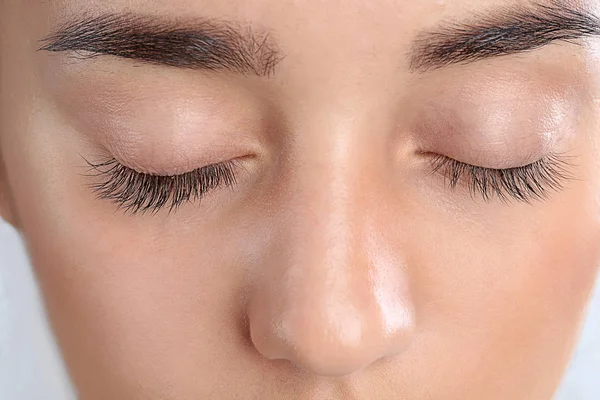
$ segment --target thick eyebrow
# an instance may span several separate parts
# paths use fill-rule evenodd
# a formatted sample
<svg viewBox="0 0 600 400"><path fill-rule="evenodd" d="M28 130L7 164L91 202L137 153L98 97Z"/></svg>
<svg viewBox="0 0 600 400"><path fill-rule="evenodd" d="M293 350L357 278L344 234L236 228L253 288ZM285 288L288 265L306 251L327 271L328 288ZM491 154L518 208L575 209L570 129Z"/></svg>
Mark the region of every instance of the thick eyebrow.
<svg viewBox="0 0 600 400"><path fill-rule="evenodd" d="M510 6L487 15L480 15L465 23L448 23L433 31L418 34L409 55L410 71L422 72L437 69L454 64L466 64L489 58L510 55L535 50L558 41L579 44L578 39L600 35L600 19L589 11L574 5L563 4L558 0L554 0L547 4L535 4L527 6Z"/></svg>
<svg viewBox="0 0 600 400"><path fill-rule="evenodd" d="M213 71L224 70L245 75L252 74L262 77L271 76L282 57L269 32L263 31L257 34L250 26L245 27L231 22L197 18L190 20L169 20L157 17L128 14L109 14L105 15L86 17L63 25L58 30L42 40L43 46L38 50L53 52L73 52L84 57L108 55L165 66Z"/></svg>

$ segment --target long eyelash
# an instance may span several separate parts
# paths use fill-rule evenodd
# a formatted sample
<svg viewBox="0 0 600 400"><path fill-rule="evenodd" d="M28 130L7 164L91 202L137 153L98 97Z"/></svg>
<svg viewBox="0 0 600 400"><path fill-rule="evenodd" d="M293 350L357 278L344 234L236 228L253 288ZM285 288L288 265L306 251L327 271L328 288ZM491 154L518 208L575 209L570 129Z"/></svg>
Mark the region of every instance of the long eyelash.
<svg viewBox="0 0 600 400"><path fill-rule="evenodd" d="M124 166L114 159L98 164L94 164L84 159L94 173L90 176L103 177L102 182L91 184L90 186L99 199L107 199L118 205L122 209L133 214L149 212L155 213L168 206L170 213L186 203L201 199L208 192L220 186L233 187L236 183L235 162L231 161L207 166L181 175L171 176L163 176L141 173Z"/></svg>
<svg viewBox="0 0 600 400"><path fill-rule="evenodd" d="M507 202L512 199L520 202L529 203L534 200L546 200L550 193L562 190L566 181L574 179L570 171L572 164L568 161L566 156L554 154L527 166L507 169L492 169L475 166L460 162L442 155L438 155L432 160L433 172L442 174L446 182L451 189L456 188L461 181L465 182L472 197L479 195L486 201L491 201L496 195L502 202Z"/></svg>

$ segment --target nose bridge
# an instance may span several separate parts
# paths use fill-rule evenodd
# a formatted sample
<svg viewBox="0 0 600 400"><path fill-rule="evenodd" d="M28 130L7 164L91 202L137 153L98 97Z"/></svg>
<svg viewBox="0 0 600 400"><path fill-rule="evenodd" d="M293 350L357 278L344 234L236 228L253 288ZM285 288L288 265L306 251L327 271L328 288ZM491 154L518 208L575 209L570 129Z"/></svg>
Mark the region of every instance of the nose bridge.
<svg viewBox="0 0 600 400"><path fill-rule="evenodd" d="M364 202L365 196L361 193L360 170L357 166L357 160L353 163L356 147L351 138L336 138L331 135L328 141L323 139L322 152L313 152L305 158L306 168L294 168L297 172L295 188L297 192L293 204L294 210L301 210L294 225L298 228L298 232L305 231L305 239L311 246L313 253L300 252L299 256L315 257L334 268L352 263L351 258L364 256L361 246L361 241L364 230L364 216L368 211Z"/></svg>
<svg viewBox="0 0 600 400"><path fill-rule="evenodd" d="M364 133L360 132L359 123L346 113L330 112L322 118L315 117L312 122L303 127L293 151L295 155L294 160L287 166L289 179L287 183L290 188L289 197L284 200L285 226L281 228L292 238L287 250L294 261L289 265L304 265L303 270L315 268L314 272L323 274L333 271L339 276L343 272L351 272L355 275L359 270L355 268L345 270L352 265L362 265L368 263L365 242L367 223L371 210L368 203L370 186L377 185L369 176L377 175L373 161L376 157L367 156L376 152L365 147Z"/></svg>
<svg viewBox="0 0 600 400"><path fill-rule="evenodd" d="M279 233L265 254L261 281L257 283L249 307L250 329L253 342L258 351L270 359L286 359L294 364L319 375L346 375L361 369L378 359L396 354L408 345L412 321L412 309L405 292L407 286L401 270L396 267L393 255L382 256L378 251L385 248L378 231L386 228L373 221L382 221L369 199L378 184L376 179L370 179L377 171L366 155L370 152L350 129L327 130L308 151L298 150L286 184L293 188L285 200L277 229ZM387 276L395 278L393 282L386 282Z"/></svg>

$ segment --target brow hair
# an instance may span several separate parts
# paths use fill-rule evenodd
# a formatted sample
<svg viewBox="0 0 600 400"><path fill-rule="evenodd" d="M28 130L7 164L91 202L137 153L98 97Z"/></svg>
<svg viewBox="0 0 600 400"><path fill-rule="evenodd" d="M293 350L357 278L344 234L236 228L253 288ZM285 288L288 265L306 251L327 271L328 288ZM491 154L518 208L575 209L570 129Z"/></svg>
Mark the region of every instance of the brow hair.
<svg viewBox="0 0 600 400"><path fill-rule="evenodd" d="M436 30L418 34L410 54L410 69L414 71L426 71L440 68L455 64L465 64L488 58L503 56L535 50L557 41L580 44L579 39L600 35L600 19L589 11L578 6L554 0L547 4L538 4L506 7L491 14L477 15L469 22L446 23Z"/></svg>
<svg viewBox="0 0 600 400"><path fill-rule="evenodd" d="M201 69L214 71L223 70L244 74L252 73L259 76L271 76L282 57L269 32L262 31L257 35L249 25L245 27L229 22L203 18L170 20L151 16L130 14L106 14L98 16L89 16L65 24L42 41L41 51L58 52L72 51L84 57L92 57L100 55L108 55L150 63L182 68Z"/></svg>

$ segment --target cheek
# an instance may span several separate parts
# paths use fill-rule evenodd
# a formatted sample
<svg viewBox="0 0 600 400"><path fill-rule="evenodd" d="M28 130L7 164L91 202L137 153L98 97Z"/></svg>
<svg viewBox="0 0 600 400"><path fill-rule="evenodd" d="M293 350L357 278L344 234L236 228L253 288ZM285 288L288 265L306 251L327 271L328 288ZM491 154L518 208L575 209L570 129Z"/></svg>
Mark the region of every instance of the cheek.
<svg viewBox="0 0 600 400"><path fill-rule="evenodd" d="M224 346L224 338L242 340L229 334L237 331L239 322L239 303L234 296L239 292L242 279L231 260L225 260L207 249L222 248L223 244L202 235L177 237L166 234L158 239L152 231L139 229L121 229L115 226L97 223L77 233L76 224L69 235L57 235L50 226L37 226L38 233L28 235L30 252L43 291L47 309L58 339L77 382L94 382L90 385L104 385L108 382L123 384L139 382L152 386L158 382L146 382L149 377L160 377L163 382L175 382L190 379L189 371L205 371L207 367L202 364L211 348L220 348L224 354L228 348L235 348L236 342L230 341ZM98 365L94 368L88 368L90 359Z"/></svg>
<svg viewBox="0 0 600 400"><path fill-rule="evenodd" d="M540 398L545 398L544 387L553 388L558 385L571 356L589 296L593 286L600 259L599 250L600 237L596 229L590 229L589 220L572 221L566 220L556 221L556 229L551 229L548 235L537 240L531 238L529 251L523 251L520 257L506 257L507 265L512 262L514 267L523 269L515 272L516 278L499 284L491 296L497 296L495 301L491 299L487 302L491 310L498 303L496 310L490 315L489 325L495 332L490 332L498 358L507 360L503 368L521 372L515 379L525 385L529 377L526 372L536 370L544 372L535 389Z"/></svg>
<svg viewBox="0 0 600 400"><path fill-rule="evenodd" d="M426 333L421 339L446 357L440 357L439 365L446 365L443 371L450 376L458 374L446 382L464 382L466 368L470 371L472 387L496 386L499 393L505 393L507 380L515 383L515 387L527 388L534 384L539 385L531 390L538 394L530 398L548 398L548 392L558 383L570 356L587 301L593 286L600 261L600 228L585 208L577 209L583 194L577 193L538 214L517 219L498 220L484 226L494 226L494 230L478 229L475 224L452 225L453 230L434 252L429 253L430 268L418 274L421 284L423 328ZM545 370L543 378L536 382L529 379L533 370ZM480 393L476 398L486 397Z"/></svg>

